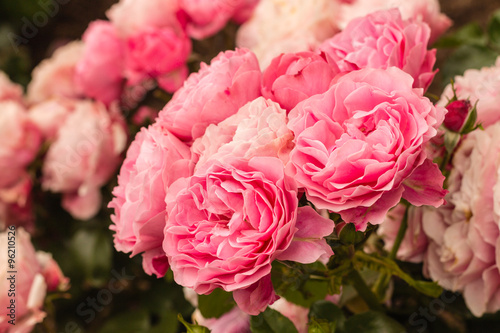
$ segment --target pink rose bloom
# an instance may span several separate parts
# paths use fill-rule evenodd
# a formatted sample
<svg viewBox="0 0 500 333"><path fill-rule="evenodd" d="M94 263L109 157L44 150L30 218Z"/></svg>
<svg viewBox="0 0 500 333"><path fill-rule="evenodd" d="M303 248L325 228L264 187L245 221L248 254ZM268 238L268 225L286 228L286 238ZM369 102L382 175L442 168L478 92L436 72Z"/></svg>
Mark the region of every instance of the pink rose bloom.
<svg viewBox="0 0 500 333"><path fill-rule="evenodd" d="M436 41L453 23L445 14L441 13L439 2L438 0L352 0L350 1L342 1L345 3L340 7L341 14L338 22L339 26L343 29L354 19L365 16L371 13L381 10L387 10L393 8L398 8L402 15L403 19L413 19L427 23L431 29L430 43Z"/></svg>
<svg viewBox="0 0 500 333"><path fill-rule="evenodd" d="M289 114L289 128L295 133L295 146L290 155L290 161L287 168L299 185L305 189L308 199L319 209L327 209L341 214L344 221L356 223L358 230L364 230L367 223L378 224L382 222L388 210L399 202L402 197L416 205L427 204L438 206L442 204L444 193L442 189L443 178L436 164L427 161L423 145L437 133L436 129L443 121L445 109L433 106L429 100L422 96L422 89L412 89L412 78L401 70L393 67L386 70L376 69L365 69L349 73L340 78L327 92L310 97L297 105Z"/></svg>
<svg viewBox="0 0 500 333"><path fill-rule="evenodd" d="M211 124L216 124L237 112L240 107L260 96L261 74L256 56L247 50L239 49L238 50L222 52L212 60L210 65L202 64L199 72L191 74L185 82L183 87L176 92L171 100L159 114L159 122L183 141L191 141L203 135L207 126Z"/></svg>
<svg viewBox="0 0 500 333"><path fill-rule="evenodd" d="M68 115L72 113L78 103L78 100L59 98L56 99L52 99L36 104L29 109L29 117L33 123L35 123L43 135L44 139L51 141L55 139L60 128L64 123Z"/></svg>
<svg viewBox="0 0 500 333"><path fill-rule="evenodd" d="M343 31L326 41L320 46L320 50L326 53L328 60L337 64L341 71L351 71L363 68L379 68L383 69L393 66L397 67L411 75L414 79L413 87L427 89L435 75L433 68L436 50L427 50L430 33L430 29L425 23L409 20L404 21L397 9L384 11L376 12L367 16L352 20Z"/></svg>
<svg viewBox="0 0 500 333"><path fill-rule="evenodd" d="M421 207L410 206L408 213L408 227L397 254L397 259L415 263L419 263L423 261L424 255L427 249L428 241L427 237L423 230L422 221L423 210L427 208ZM390 210L383 222L377 230L377 234L383 238L384 242L384 247L386 251L390 252L393 246L401 224L406 208L402 203Z"/></svg>
<svg viewBox="0 0 500 333"><path fill-rule="evenodd" d="M0 189L16 185L21 179L25 177L27 167L35 158L41 143L41 137L40 132L33 122L29 118L28 113L23 106L13 101L0 102L0 140L2 143L0 146L0 170L3 170L0 174Z"/></svg>
<svg viewBox="0 0 500 333"><path fill-rule="evenodd" d="M46 314L42 310L47 291L63 290L67 287L68 279L64 277L58 266L48 254L40 251L36 252L30 240L29 234L22 228L18 228L15 232L16 244L15 274L16 293L15 314L15 326L7 322L12 319L9 315L11 311L4 309L0 315L0 332L11 333L27 333L31 332L36 324L42 322ZM3 269L0 273L0 289L5 292L0 293L0 300L7 308L12 298L8 297L7 289L9 290L11 283L8 279L11 274L7 272L7 269ZM7 263L8 259L8 237L13 235L5 231L0 234L0 246L6 250L0 254L2 263ZM52 275L49 279L47 270L53 271L57 269L59 276ZM6 268L7 264L3 267Z"/></svg>
<svg viewBox="0 0 500 333"><path fill-rule="evenodd" d="M283 1L279 0L261 0L257 6L252 17L239 28L236 44L240 47L248 48L256 54L263 69L267 67L275 57L282 53L288 53L314 50L325 40L331 37L338 31L337 22L339 4L335 1L329 0L316 0L312 1L294 0Z"/></svg>
<svg viewBox="0 0 500 333"><path fill-rule="evenodd" d="M137 33L142 30L149 28L156 28L171 27L177 32L183 32L184 20L180 12L179 0L150 0L146 1L142 0L121 0L110 8L106 13L107 16L116 28L122 37L128 37Z"/></svg>
<svg viewBox="0 0 500 333"><path fill-rule="evenodd" d="M75 81L79 89L84 92L85 96L93 98L108 105L112 102L119 99L121 94L123 82L124 70L125 44L120 38L116 29L110 22L98 20L90 23L82 38L85 45L83 55L76 67Z"/></svg>
<svg viewBox="0 0 500 333"><path fill-rule="evenodd" d="M0 71L0 101L6 101L11 100L19 103L23 103L23 89L20 85L13 83L5 73Z"/></svg>
<svg viewBox="0 0 500 333"><path fill-rule="evenodd" d="M230 156L248 159L254 156L264 156L279 157L283 162L287 163L289 153L292 147L293 133L288 129L286 113L278 104L260 97L241 108L236 114L224 120L217 125L210 125L203 136L193 142L192 150L195 155L199 157L196 167L198 169L211 159L220 159Z"/></svg>
<svg viewBox="0 0 500 333"><path fill-rule="evenodd" d="M446 198L447 202L445 206L425 212L422 218L424 230L429 238L430 243L424 263L424 269L431 278L446 289L462 292L467 306L475 316L481 316L485 313L493 313L500 310L500 259L498 255L500 248L500 170L500 123L495 123L483 131L478 130L468 134L456 151L452 163L452 168L448 183L450 192Z"/></svg>
<svg viewBox="0 0 500 333"><path fill-rule="evenodd" d="M196 39L204 39L216 33L225 27L227 23L232 17L236 16L241 23L250 16L249 14L257 4L257 0L214 0L210 1L196 0L179 0L181 9L187 14L188 20L186 28L188 35Z"/></svg>
<svg viewBox="0 0 500 333"><path fill-rule="evenodd" d="M113 223L109 229L115 231L114 240L115 247L118 251L129 252L133 255L143 252L143 266L146 273L162 277L168 269L168 261L162 249L163 233L165 226L166 205L164 200L169 187L178 178L191 176L193 168L190 148L161 126L157 124L143 129L137 135L128 150L126 159L122 165L118 179L118 185L113 191L114 198L108 206L114 209L115 214L111 216Z"/></svg>
<svg viewBox="0 0 500 333"><path fill-rule="evenodd" d="M13 225L17 227L22 227L26 230L31 233L34 231L34 218L32 210L31 194L32 186L32 182L27 173L25 173L21 179L14 185L4 188L0 188L0 230L5 230L8 226Z"/></svg>
<svg viewBox="0 0 500 333"><path fill-rule="evenodd" d="M207 327L211 333L250 333L250 316L246 313L241 310L237 307L234 307L233 309L223 315L219 318L204 318L201 313L198 309L194 312L192 316L195 321L200 325Z"/></svg>
<svg viewBox="0 0 500 333"><path fill-rule="evenodd" d="M236 23L240 25L244 23L248 20L249 20L253 13L260 0L230 0L235 3L239 5L238 6L232 18L232 20Z"/></svg>
<svg viewBox="0 0 500 333"><path fill-rule="evenodd" d="M334 64L332 66L328 64L323 55L319 55L311 52L300 52L283 54L273 59L271 63L263 73L262 92L263 96L279 103L285 109L289 111L301 101L313 95L322 93L328 90L333 79L339 72L338 68Z"/></svg>
<svg viewBox="0 0 500 333"><path fill-rule="evenodd" d="M84 92L76 85L75 78L76 67L78 63L83 56L85 47L83 42L75 41L58 48L51 57L42 61L32 72L32 79L27 88L27 98L30 103L35 104L51 98L59 97L72 98L80 98L84 96Z"/></svg>
<svg viewBox="0 0 500 333"><path fill-rule="evenodd" d="M294 180L285 174L283 163L276 157L257 157L247 160L227 157L224 161L213 160L189 178L182 178L172 185L167 197L167 221L163 245L176 281L180 285L194 289L199 294L209 294L216 288L232 291L234 299L242 311L256 316L277 299L270 278L271 264L274 259L291 260L309 264L322 257L329 257L333 253L322 238L333 231L333 223L319 215L310 207L303 207L297 212L298 201Z"/></svg>
<svg viewBox="0 0 500 333"><path fill-rule="evenodd" d="M158 29L154 28L144 29L136 34L132 35L127 41L127 53L126 74L129 81L128 84L134 85L148 78L164 78L158 81L171 93L178 89L186 78L188 71L186 65L187 59L191 52L191 41L184 33L178 34L170 27ZM163 84L165 80L174 81L170 84Z"/></svg>
<svg viewBox="0 0 500 333"><path fill-rule="evenodd" d="M106 183L114 173L121 161L121 154L125 148L127 140L126 125L117 110L108 111L102 103L87 101L79 101L74 110L66 119L65 123L61 125L56 139L49 149L45 158L43 169L42 187L53 192L63 193L62 206L74 217L80 219L89 219L97 213L103 203L100 192L100 187Z"/></svg>
<svg viewBox="0 0 500 333"><path fill-rule="evenodd" d="M477 121L485 127L492 125L500 120L500 114L498 111L498 106L500 103L500 56L492 67L484 67L480 69L469 69L465 71L463 76L457 76L454 78L457 97L459 99L469 99L473 106L477 101ZM445 88L438 105L445 106L453 96L453 92L450 84Z"/></svg>

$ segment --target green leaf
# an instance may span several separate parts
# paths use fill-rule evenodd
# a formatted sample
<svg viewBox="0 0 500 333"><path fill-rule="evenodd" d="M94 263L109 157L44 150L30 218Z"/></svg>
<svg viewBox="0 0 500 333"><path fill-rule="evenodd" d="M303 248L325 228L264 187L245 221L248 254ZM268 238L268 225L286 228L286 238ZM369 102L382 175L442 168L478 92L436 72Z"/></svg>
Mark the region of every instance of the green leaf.
<svg viewBox="0 0 500 333"><path fill-rule="evenodd" d="M406 331L403 326L393 319L380 312L369 311L364 313L352 316L345 323L345 327L343 332L348 333L358 332L369 333L401 333Z"/></svg>
<svg viewBox="0 0 500 333"><path fill-rule="evenodd" d="M448 154L452 154L454 151L461 137L460 133L455 132L447 130L444 136L444 140L445 148Z"/></svg>
<svg viewBox="0 0 500 333"><path fill-rule="evenodd" d="M308 327L308 333L335 333L335 327L333 323L330 323L325 320L318 320L314 317L309 320Z"/></svg>
<svg viewBox="0 0 500 333"><path fill-rule="evenodd" d="M465 44L468 45L486 45L487 39L480 25L476 23L471 23L466 25L457 31L453 34L443 37L436 42L432 47L443 48L448 48L457 47Z"/></svg>
<svg viewBox="0 0 500 333"><path fill-rule="evenodd" d="M316 302L311 306L310 311L308 315L311 321L316 321L322 329L326 329L324 323L327 322L329 329L325 332L335 332L336 329L343 329L346 320L344 314L340 308L335 304L331 302L324 300Z"/></svg>
<svg viewBox="0 0 500 333"><path fill-rule="evenodd" d="M107 282L111 270L112 254L112 247L111 238L106 231L99 229L81 229L76 232L71 240L70 246L70 250L74 259L75 272L80 272L84 278L91 286L98 287Z"/></svg>
<svg viewBox="0 0 500 333"><path fill-rule="evenodd" d="M477 107L477 100L476 103L472 109L469 113L468 117L461 130L460 129L460 134L464 135L469 133L473 131L478 128L478 125L476 125L477 119L477 110L476 105Z"/></svg>
<svg viewBox="0 0 500 333"><path fill-rule="evenodd" d="M208 318L219 318L224 314L230 311L235 305L234 300L233 302L232 294L221 289L217 287L211 294L207 295L198 295L198 307L203 317Z"/></svg>
<svg viewBox="0 0 500 333"><path fill-rule="evenodd" d="M400 269L398 265L393 260L373 254L370 255L360 251L357 251L354 258L356 265L380 272L380 273L385 274L393 275L397 276L403 280L418 291L428 296L436 298L440 296L443 290L443 289L434 282L420 281L415 280L409 275Z"/></svg>
<svg viewBox="0 0 500 333"><path fill-rule="evenodd" d="M122 313L118 315L113 317L107 321L99 332L100 333L113 333L117 332L126 333L148 333L150 328L149 323L149 317L147 312L143 310L139 311L133 311Z"/></svg>
<svg viewBox="0 0 500 333"><path fill-rule="evenodd" d="M497 10L493 15L489 22L487 30L489 39L492 44L497 47L500 48L500 10Z"/></svg>
<svg viewBox="0 0 500 333"><path fill-rule="evenodd" d="M364 239L364 233L359 231L356 231L355 225L352 223L347 223L342 229L339 236L341 242L346 245L356 244L360 242Z"/></svg>
<svg viewBox="0 0 500 333"><path fill-rule="evenodd" d="M250 323L251 324L250 328L252 333L298 333L297 329L291 321L286 317L277 311L270 308L268 308L257 316L251 316Z"/></svg>
<svg viewBox="0 0 500 333"><path fill-rule="evenodd" d="M206 327L195 324L191 324L186 322L180 313L177 318L186 328L187 329L187 333L210 333L210 330L207 328Z"/></svg>

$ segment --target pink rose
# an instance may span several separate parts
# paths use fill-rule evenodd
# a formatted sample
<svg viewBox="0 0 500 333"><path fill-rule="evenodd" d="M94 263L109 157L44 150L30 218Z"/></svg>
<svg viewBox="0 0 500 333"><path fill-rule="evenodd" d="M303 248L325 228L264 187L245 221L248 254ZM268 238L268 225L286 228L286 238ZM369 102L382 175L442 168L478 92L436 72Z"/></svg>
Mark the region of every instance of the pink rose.
<svg viewBox="0 0 500 333"><path fill-rule="evenodd" d="M207 126L211 124L216 124L237 112L240 107L260 96L261 73L258 62L254 54L246 50L241 49L234 51L228 51L221 53L211 61L211 65L201 64L200 72L191 74L185 82L183 87L176 92L171 100L159 114L159 122L174 134L184 141L190 141L203 135Z"/></svg>
<svg viewBox="0 0 500 333"><path fill-rule="evenodd" d="M469 100L456 100L446 105L447 113L443 125L448 129L456 132L460 132L468 117L471 110L472 110L472 106Z"/></svg>
<svg viewBox="0 0 500 333"><path fill-rule="evenodd" d="M110 8L106 13L107 16L116 28L122 37L129 37L144 29L151 28L156 28L171 27L178 33L183 30L184 20L180 12L179 0L151 0L147 1L139 0L121 0Z"/></svg>
<svg viewBox="0 0 500 333"><path fill-rule="evenodd" d="M422 222L422 218L424 207L409 206L408 217L408 227L397 254L397 258L404 261L419 263L423 261L424 254L427 249L428 241L427 237L423 230ZM384 239L384 247L386 251L390 252L393 246L401 224L406 208L404 204L399 204L390 211L376 232Z"/></svg>
<svg viewBox="0 0 500 333"><path fill-rule="evenodd" d="M102 103L87 101L79 101L75 107L74 111L67 117L65 122L60 128L55 141L50 147L45 158L43 169L42 187L53 192L63 193L62 206L76 218L87 219L95 215L98 211L102 204L100 189L111 177L121 161L121 154L125 148L127 138L126 125L117 110L108 111Z"/></svg>
<svg viewBox="0 0 500 333"><path fill-rule="evenodd" d="M309 309L292 303L287 301L283 297L271 305L270 307L275 310L279 312L290 320L294 325L299 333L308 333L308 325L309 319L308 317Z"/></svg>
<svg viewBox="0 0 500 333"><path fill-rule="evenodd" d="M437 209L425 210L422 218L424 230L430 242L424 263L425 272L435 281L446 289L462 292L467 306L475 316L481 316L485 313L493 313L500 310L500 259L498 255L500 248L500 184L499 164L500 150L500 123L495 123L483 131L478 130L468 134L456 151L452 163L452 169L448 181L450 193L446 196L447 204Z"/></svg>
<svg viewBox="0 0 500 333"><path fill-rule="evenodd" d="M433 67L436 59L435 54L436 50L427 50L430 34L430 29L425 23L409 20L404 21L397 9L381 11L351 21L344 30L322 44L319 49L326 53L328 60L337 64L341 71L350 71L365 68L379 68L383 69L393 66L397 67L411 75L414 79L413 87L426 89L430 84L435 74Z"/></svg>
<svg viewBox="0 0 500 333"><path fill-rule="evenodd" d="M240 108L237 113L216 125L212 124L206 129L205 134L194 142L192 148L193 153L199 157L196 167L198 169L211 159L220 159L230 156L248 159L254 156L264 156L279 157L283 162L287 162L289 153L292 147L293 133L288 129L286 112L276 103L260 97Z"/></svg>
<svg viewBox="0 0 500 333"><path fill-rule="evenodd" d="M0 188L0 230L5 230L8 226L13 225L18 227L22 227L29 232L32 233L35 227L34 223L35 221L32 210L31 192L32 188L32 182L28 174L26 172L15 185L3 188Z"/></svg>
<svg viewBox="0 0 500 333"><path fill-rule="evenodd" d="M14 326L7 322L12 319L8 316L9 310L2 311L0 315L0 331L7 333L30 333L36 324L42 322L46 314L42 310L47 291L64 290L67 286L68 280L60 273L58 279L53 278L47 279L47 269L61 271L49 254L40 251L36 252L30 240L29 234L22 228L18 228L15 232L16 242L16 252L15 269L17 273L15 277L16 293L15 299L16 301L16 325ZM0 293L0 301L4 304L10 304L11 299L6 291L10 289L11 281L8 279L10 275L5 268L0 272L0 289L5 292ZM5 250L0 254L2 263L7 263L8 257L8 237L12 236L12 232L7 231L0 233L0 245Z"/></svg>
<svg viewBox="0 0 500 333"><path fill-rule="evenodd" d="M253 13L260 0L232 0L230 1L234 2L239 5L238 6L232 18L232 20L236 23L240 25L244 23L248 20L249 20Z"/></svg>
<svg viewBox="0 0 500 333"><path fill-rule="evenodd" d="M381 10L386 10L397 7L400 11L403 19L412 19L421 21L427 23L431 29L430 43L436 41L452 24L451 20L444 14L440 10L439 0L352 0L350 1L342 1L347 4L342 5L340 10L341 14L338 24L343 29L354 19L365 16L371 13Z"/></svg>
<svg viewBox="0 0 500 333"><path fill-rule="evenodd" d="M44 139L52 141L56 138L59 129L64 123L66 119L74 110L79 100L59 98L55 99L52 99L36 104L29 109L29 117L33 123L35 123L43 135Z"/></svg>
<svg viewBox="0 0 500 333"><path fill-rule="evenodd" d="M10 81L9 77L5 73L0 71L0 101L6 101L11 100L19 103L23 103L23 89L21 86Z"/></svg>
<svg viewBox="0 0 500 333"><path fill-rule="evenodd" d="M187 76L186 62L191 52L191 41L184 33L178 34L172 29L168 27L159 29L155 28L144 29L128 38L127 43L127 60L126 67L128 84L134 85L146 79L153 78L155 79L163 77L165 79L175 72L182 76L175 80L175 84L171 88L168 84L166 91L173 92L179 88Z"/></svg>
<svg viewBox="0 0 500 333"><path fill-rule="evenodd" d="M112 102L120 98L123 83L124 69L125 44L120 38L116 29L110 22L97 20L91 23L85 32L82 38L85 44L83 55L76 67L75 81L79 89L84 92L85 96L93 98L108 105Z"/></svg>
<svg viewBox="0 0 500 333"><path fill-rule="evenodd" d="M331 66L327 63L323 55L318 55L311 52L300 52L298 53L287 53L274 58L263 74L262 91L263 96L279 103L285 109L289 111L301 101L313 95L322 93L328 90L333 79L339 72L335 65Z"/></svg>
<svg viewBox="0 0 500 333"><path fill-rule="evenodd" d="M204 318L199 310L195 310L193 314L193 319L200 325L207 327L211 333L250 333L250 316L246 313L241 310L237 307L234 307L233 309L223 315L219 318Z"/></svg>
<svg viewBox="0 0 500 333"><path fill-rule="evenodd" d="M387 211L398 203L402 197L416 205L429 204L439 206L443 201L442 183L444 179L436 165L426 161L423 145L437 133L436 129L443 121L445 109L433 106L427 98L423 97L421 89L412 89L412 77L396 68L392 67L386 70L376 69L363 69L344 75L325 93L311 97L298 104L289 114L289 128L295 133L295 146L290 155L290 162L287 167L299 185L305 189L308 198L318 209L327 209L340 213L345 221L356 223L358 229L364 230L367 223L377 224L382 222ZM426 185L426 175L435 179L436 183ZM411 182L411 186L406 186L404 182Z"/></svg>
<svg viewBox="0 0 500 333"><path fill-rule="evenodd" d="M114 240L115 247L118 251L129 252L133 255L143 252L143 267L148 274L155 274L159 277L163 276L168 268L168 262L162 249L163 233L165 226L165 215L166 205L164 200L169 187L178 178L191 176L193 167L189 147L180 141L176 137L161 126L157 124L140 131L128 150L126 159L122 165L118 179L118 185L113 191L114 198L108 206L114 209L115 214L111 216L113 223L109 229L115 231Z"/></svg>
<svg viewBox="0 0 500 333"><path fill-rule="evenodd" d="M75 79L75 68L82 57L84 53L84 44L78 40L67 44L57 49L51 57L42 61L32 72L32 79L27 88L27 98L30 103L35 104L54 97L77 98L83 97L84 93L76 84Z"/></svg>
<svg viewBox="0 0 500 333"><path fill-rule="evenodd" d="M35 158L41 143L41 137L40 132L33 122L29 118L28 113L23 106L13 101L0 102L0 140L2 143L0 146L0 170L3 170L0 174L0 189L16 185L26 174L26 168Z"/></svg>
<svg viewBox="0 0 500 333"><path fill-rule="evenodd" d="M263 69L267 67L275 57L282 53L286 53L306 51L313 51L325 40L331 37L338 31L337 22L339 5L336 1L328 0L311 1L295 0L282 1L278 0L261 0L257 6L251 18L241 26L237 34L236 44L240 47L246 47L256 54Z"/></svg>
<svg viewBox="0 0 500 333"><path fill-rule="evenodd" d="M294 180L285 174L283 163L275 157L255 157L249 160L228 158L223 161L213 160L189 178L182 178L172 185L167 197L167 221L163 246L168 258L177 283L193 289L200 294L208 294L218 287L231 292L240 309L252 315L258 314L277 299L272 286L270 276L271 264L274 259L291 260L307 263L315 262L320 256L331 256L331 248L325 249L326 241L320 239L333 231L332 222L305 210L299 220L297 211L298 201Z"/></svg>
<svg viewBox="0 0 500 333"><path fill-rule="evenodd" d="M498 111L498 106L500 102L500 56L492 67L484 67L481 69L469 69L465 71L463 76L457 76L453 79L458 99L469 99L473 106L477 101L477 121L483 125L483 127L487 127L499 121L500 119L500 114ZM444 90L438 105L445 106L453 96L452 85L448 85Z"/></svg>

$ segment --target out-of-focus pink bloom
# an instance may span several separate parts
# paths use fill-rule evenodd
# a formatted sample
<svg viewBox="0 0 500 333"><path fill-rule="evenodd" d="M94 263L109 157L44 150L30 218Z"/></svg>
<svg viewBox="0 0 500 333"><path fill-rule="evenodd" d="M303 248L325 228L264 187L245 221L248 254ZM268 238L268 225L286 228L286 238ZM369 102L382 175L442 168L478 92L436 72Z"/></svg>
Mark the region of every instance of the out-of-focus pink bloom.
<svg viewBox="0 0 500 333"><path fill-rule="evenodd" d="M237 307L234 307L233 309L223 315L219 318L204 318L199 310L195 310L193 314L193 318L198 324L206 327L213 333L250 333L250 316L246 313L241 310Z"/></svg>
<svg viewBox="0 0 500 333"><path fill-rule="evenodd" d="M79 100L59 98L55 99L52 99L36 104L29 109L29 117L39 129L45 139L51 141L55 139L60 127L64 124L66 119L73 111Z"/></svg>
<svg viewBox="0 0 500 333"><path fill-rule="evenodd" d="M159 114L159 122L174 134L184 141L191 141L203 135L207 126L211 124L216 124L237 112L240 107L260 96L261 74L256 56L247 50L239 49L238 50L221 53L211 61L210 65L202 64L199 72L191 74L180 89L175 93L172 99Z"/></svg>
<svg viewBox="0 0 500 333"><path fill-rule="evenodd" d="M438 0L353 0L349 1L341 1L345 3L340 8L340 17L338 23L342 30L354 19L365 16L376 11L394 8L398 8L402 15L403 19L412 19L425 22L430 26L431 30L430 43L436 41L452 24L451 20L441 12Z"/></svg>
<svg viewBox="0 0 500 333"><path fill-rule="evenodd" d="M425 272L440 285L447 289L462 292L467 306L475 316L481 316L485 313L494 313L500 309L500 259L498 255L500 248L500 176L499 172L500 142L500 123L495 123L482 131L478 130L468 134L455 152L448 182L450 191L446 198L447 204L437 209L425 209L422 218L424 230L429 239L429 246L424 263Z"/></svg>
<svg viewBox="0 0 500 333"><path fill-rule="evenodd" d="M68 280L64 276L57 265L49 255L40 251L36 252L31 243L29 234L22 228L18 228L15 232L16 242L15 254L16 252L15 269L18 272L15 277L15 281L9 280L10 275L5 268L0 274L0 289L4 291L0 296L0 301L7 307L11 304L10 298L7 291L11 288L11 283L15 283L15 303L14 318L8 316L12 312L7 308L0 314L0 331L7 333L29 333L37 323L42 322L46 314L42 311L46 292L58 289L64 290L67 286ZM5 249L0 256L1 262L8 263L8 236L12 236L12 232L6 231L0 234L0 245ZM12 325L7 321L15 318L15 325Z"/></svg>
<svg viewBox="0 0 500 333"><path fill-rule="evenodd" d="M309 320L308 317L309 309L289 302L282 298L271 305L270 307L275 310L279 312L290 320L294 325L299 333L308 333L308 324Z"/></svg>
<svg viewBox="0 0 500 333"><path fill-rule="evenodd" d="M63 46L57 49L51 57L42 61L32 72L32 79L27 88L27 99L32 104L38 103L48 99L57 97L74 98L84 97L84 93L76 83L75 79L76 67L78 63L83 57L85 47L83 42L79 41L74 41Z"/></svg>
<svg viewBox="0 0 500 333"><path fill-rule="evenodd" d="M157 118L158 114L159 111L152 108L148 106L141 106L136 112L133 117L132 120L133 123L138 126L142 126L147 123L151 123Z"/></svg>
<svg viewBox="0 0 500 333"><path fill-rule="evenodd" d="M453 79L457 97L460 100L469 99L473 106L477 101L477 122L482 124L484 128L499 121L500 119L500 112L497 111L500 104L500 56L492 67L484 67L481 69L469 69L465 71L463 76L457 76ZM450 83L445 89L438 104L444 107L453 96L453 91Z"/></svg>
<svg viewBox="0 0 500 333"><path fill-rule="evenodd" d="M441 205L445 193L442 188L443 177L436 165L426 161L423 145L433 137L444 118L445 108L434 107L428 99L422 96L422 89L412 89L412 78L401 70L392 67L386 70L376 69L365 69L352 72L343 76L325 93L313 96L298 104L289 114L289 128L295 133L295 146L290 155L288 170L301 187L305 189L308 198L318 209L327 209L340 213L346 222L354 222L359 230L364 230L368 221L373 224L381 223L389 209L397 204L402 197L418 205L424 204ZM436 183L427 186L422 180L426 174L436 177ZM412 186L405 186L408 181Z"/></svg>
<svg viewBox="0 0 500 333"><path fill-rule="evenodd" d="M422 220L423 211L426 207L420 207L410 206L408 213L408 227L397 254L397 258L401 260L417 263L422 262L428 243L427 237L423 231ZM390 252L393 246L401 224L406 208L402 203L390 210L389 212L377 231L377 233L385 240L384 248Z"/></svg>
<svg viewBox="0 0 500 333"><path fill-rule="evenodd" d="M32 204L30 195L32 187L32 182L27 172L17 183L8 187L0 188L0 230L5 230L8 226L13 225L17 227L22 227L26 230L31 233L34 231L34 218L32 210Z"/></svg>
<svg viewBox="0 0 500 333"><path fill-rule="evenodd" d="M199 158L196 166L197 170L210 159L218 160L230 156L249 159L254 156L267 156L278 157L287 163L289 153L292 147L293 133L288 129L286 113L278 104L260 97L240 108L236 114L215 125L210 125L203 136L193 142L192 150Z"/></svg>
<svg viewBox="0 0 500 333"><path fill-rule="evenodd" d="M341 71L350 71L365 68L379 68L383 69L393 66L397 67L411 75L414 79L413 87L426 89L430 84L435 74L433 67L436 59L435 54L436 50L427 50L430 34L430 28L423 22L410 20L403 20L397 8L392 10L380 11L351 21L343 31L323 43L319 49L325 53L328 61L335 63Z"/></svg>
<svg viewBox="0 0 500 333"><path fill-rule="evenodd" d="M10 81L9 77L5 73L0 71L0 102L9 100L14 101L19 103L23 103L23 89L21 86Z"/></svg>
<svg viewBox="0 0 500 333"><path fill-rule="evenodd" d="M335 64L332 65L328 64L323 55L319 55L311 52L300 52L298 53L287 53L274 58L263 74L262 91L263 96L279 103L285 109L289 111L301 101L313 95L323 93L330 87L333 79L339 72Z"/></svg>
<svg viewBox="0 0 500 333"><path fill-rule="evenodd" d="M87 219L95 215L98 211L102 204L100 187L106 183L113 174L121 161L121 154L125 148L127 139L126 127L122 117L118 114L118 110L108 110L101 102L79 101L71 114L67 116L65 123L61 125L54 142L48 150L44 163L42 185L44 189L63 194L62 206L76 218Z"/></svg>
<svg viewBox="0 0 500 333"><path fill-rule="evenodd" d="M237 45L251 50L256 54L263 69L267 67L275 57L282 53L312 51L328 38L332 37L339 30L337 24L339 4L335 1L329 0L312 0L308 1L298 0L283 1L279 0L261 0L257 6L251 18L244 24L240 28L237 35Z"/></svg>
<svg viewBox="0 0 500 333"><path fill-rule="evenodd" d="M76 67L75 81L80 91L84 93L86 97L91 97L108 105L115 100L119 100L122 89L124 73L125 44L119 36L117 30L110 22L97 20L91 23L82 38L85 44L83 55Z"/></svg>
<svg viewBox="0 0 500 333"><path fill-rule="evenodd" d="M179 88L187 76L187 69L183 69L186 65L187 59L191 51L191 41L184 33L178 34L171 28L167 27L165 28L154 28L144 29L128 38L127 43L127 51L126 74L128 80L128 84L134 85L146 79L153 78L153 79L162 78L165 80L174 73L184 75L175 81L177 84L170 87L167 84L167 91L173 92Z"/></svg>
<svg viewBox="0 0 500 333"><path fill-rule="evenodd" d="M128 151L127 156L121 168L117 186L113 191L114 198L108 206L114 210L112 217L113 224L110 228L115 231L114 240L115 247L118 251L129 252L133 255L143 252L143 267L148 274L155 274L159 277L163 276L168 268L168 262L162 249L163 236L166 210L165 197L171 183L181 177L187 177L192 174L193 166L191 160L191 153L188 147L160 125L156 124L146 129L142 129L132 143Z"/></svg>

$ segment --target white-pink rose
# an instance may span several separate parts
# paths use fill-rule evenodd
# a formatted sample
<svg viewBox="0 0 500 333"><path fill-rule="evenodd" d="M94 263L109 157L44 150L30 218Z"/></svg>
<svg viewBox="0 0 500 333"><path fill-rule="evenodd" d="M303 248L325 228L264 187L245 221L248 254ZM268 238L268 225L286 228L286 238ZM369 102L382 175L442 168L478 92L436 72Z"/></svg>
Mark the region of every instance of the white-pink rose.
<svg viewBox="0 0 500 333"><path fill-rule="evenodd" d="M335 1L329 0L291 0L287 1L277 0L261 0L257 6L251 18L244 24L240 28L237 35L237 45L251 50L256 54L263 69L267 67L275 57L282 53L291 52L312 51L328 38L332 37L338 31L337 22L339 4Z"/></svg>
<svg viewBox="0 0 500 333"><path fill-rule="evenodd" d="M42 61L32 72L32 79L27 88L27 98L30 103L35 104L54 97L77 98L83 97L84 93L76 83L75 78L76 68L77 64L83 56L85 47L83 42L79 41L74 41L58 48L51 57Z"/></svg>
<svg viewBox="0 0 500 333"><path fill-rule="evenodd" d="M76 104L75 109L66 119L65 123L61 125L54 142L48 150L44 163L42 185L45 190L63 193L62 206L75 217L81 219L89 219L97 213L102 204L100 189L111 177L121 161L121 154L125 148L127 140L126 125L116 109L107 110L101 102L81 101Z"/></svg>
<svg viewBox="0 0 500 333"><path fill-rule="evenodd" d="M183 87L176 92L171 100L159 114L159 122L174 134L184 141L191 141L203 135L206 128L211 124L216 124L237 112L242 106L260 96L261 71L255 55L247 50L240 49L221 53L211 61L210 65L202 64L199 72L191 74L185 82Z"/></svg>
<svg viewBox="0 0 500 333"><path fill-rule="evenodd" d="M443 201L442 183L444 179L436 165L428 161L422 146L437 133L436 129L444 119L445 108L434 107L428 99L422 96L422 89L412 89L413 79L401 70L392 67L386 70L376 69L364 69L345 74L325 93L313 96L299 103L289 114L289 128L295 133L295 146L290 155L289 170L301 187L305 189L308 198L318 209L327 209L340 213L345 221L356 223L358 229L364 230L368 222L375 224L381 223L388 210L399 202L402 197L417 205L428 204L439 206ZM436 181L426 185L426 178Z"/></svg>
<svg viewBox="0 0 500 333"><path fill-rule="evenodd" d="M168 268L168 262L162 249L163 236L166 210L165 197L171 183L181 177L187 177L192 174L193 164L191 160L191 153L188 146L183 143L167 130L156 124L140 131L129 148L118 178L118 185L113 191L114 198L109 205L116 212L111 217L113 224L110 228L115 231L114 240L115 247L118 251L129 252L133 255L143 252L143 266L147 274L155 274L159 277L163 276Z"/></svg>
<svg viewBox="0 0 500 333"><path fill-rule="evenodd" d="M42 322L46 314L43 311L44 302L47 291L63 290L67 287L68 279L64 277L57 264L51 257L51 255L40 251L36 252L31 242L29 234L22 228L18 228L13 232L8 230L0 233L0 245L4 250L0 255L1 262L5 264L4 268L0 274L0 289L5 292L0 293L0 300L5 306L0 315L0 332L11 333L29 333L37 323ZM15 264L15 271L17 271L14 282L16 295L15 298L8 297L8 291L11 287L12 280L9 280L10 274L6 269L10 251L8 252L9 238L15 235L15 251L16 255ZM15 299L15 325L11 325L8 321L14 319L8 315L11 313L7 307L10 303L11 299Z"/></svg>
<svg viewBox="0 0 500 333"><path fill-rule="evenodd" d="M402 20L400 12L396 9L383 11L379 11L351 21L343 31L323 43L319 49L325 53L328 60L336 64L342 72L367 68L379 68L383 69L393 66L397 67L411 75L414 79L413 87L427 89L436 74L433 70L436 50L427 50L430 34L430 28L423 22L411 20Z"/></svg>

